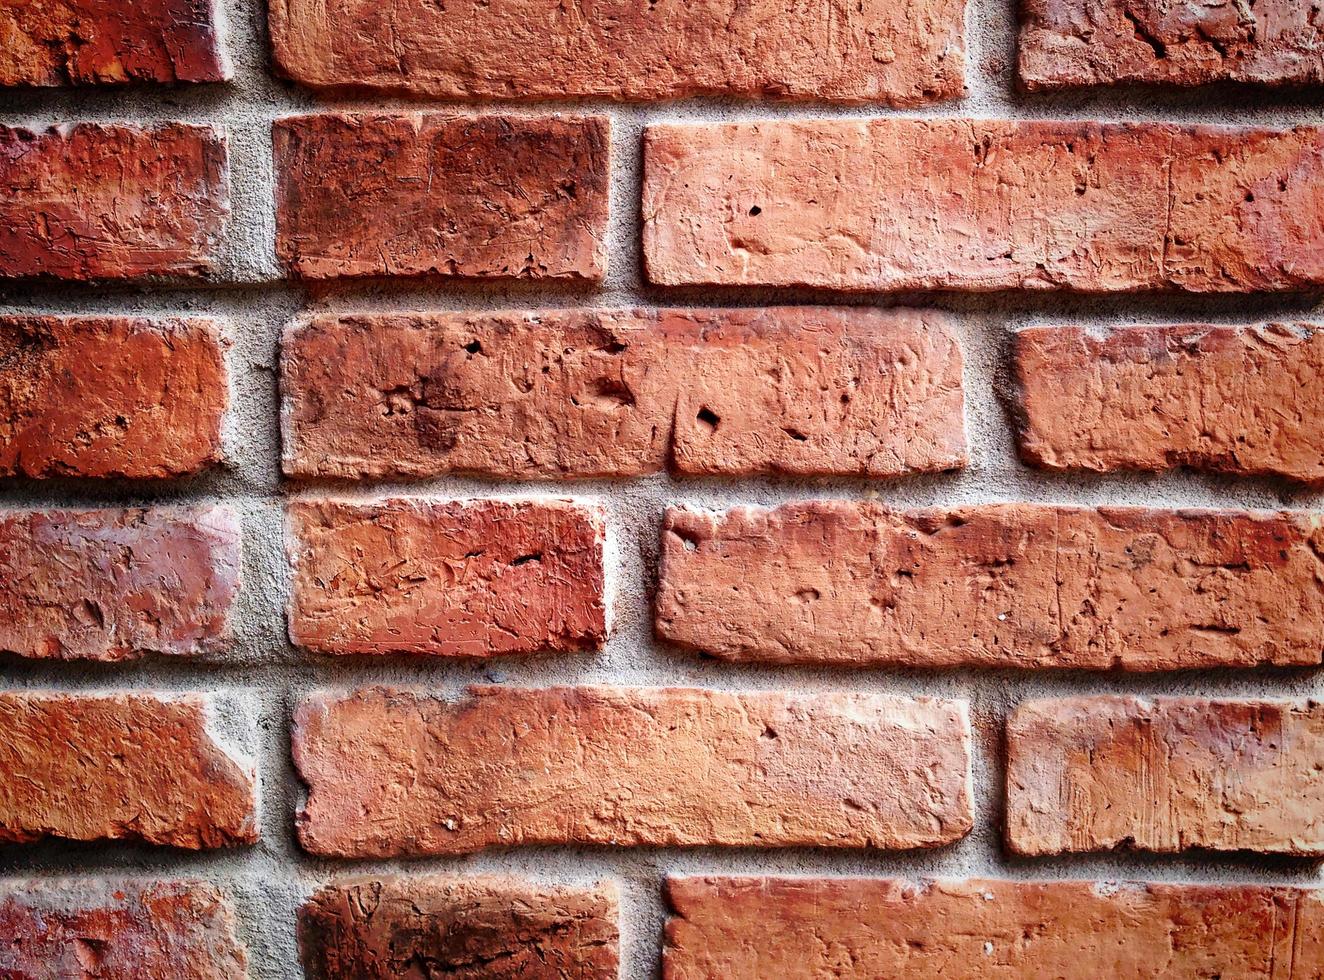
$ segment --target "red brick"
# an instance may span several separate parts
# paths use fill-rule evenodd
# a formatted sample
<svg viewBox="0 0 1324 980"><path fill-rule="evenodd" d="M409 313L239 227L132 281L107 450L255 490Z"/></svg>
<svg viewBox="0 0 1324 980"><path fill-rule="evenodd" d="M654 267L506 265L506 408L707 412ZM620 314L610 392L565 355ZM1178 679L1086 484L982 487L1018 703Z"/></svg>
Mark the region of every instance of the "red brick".
<svg viewBox="0 0 1324 980"><path fill-rule="evenodd" d="M772 510L739 507L722 515L676 508L666 513L655 627L664 639L723 658L787 663L890 664L929 667L977 666L1152 670L1222 666L1319 665L1324 649L1320 626L1324 623L1324 530L1317 515L1114 508L1090 509L1012 504L901 511L870 502L824 501L791 504Z"/></svg>
<svg viewBox="0 0 1324 980"><path fill-rule="evenodd" d="M1008 723L1007 838L1012 850L1026 855L1127 848L1172 853L1192 848L1324 856L1324 704L1287 702L1100 696L1033 702L1022 705Z"/></svg>
<svg viewBox="0 0 1324 980"><path fill-rule="evenodd" d="M292 642L327 655L403 653L474 657L597 649L606 635L603 550L605 530L599 510L564 500L501 500L437 501L395 498L368 504L319 500L295 502L289 507L290 556L295 570L288 624Z"/></svg>
<svg viewBox="0 0 1324 980"><path fill-rule="evenodd" d="M223 352L226 346L210 321L178 319L156 322L124 317L65 318L38 316L0 316L0 476L164 478L194 473L221 460L221 426L228 402L227 378Z"/></svg>
<svg viewBox="0 0 1324 980"><path fill-rule="evenodd" d="M246 976L247 956L235 933L235 916L228 898L214 886L200 881L62 880L48 881L13 881L0 885L0 974L14 978L171 978L175 980L226 980Z"/></svg>
<svg viewBox="0 0 1324 980"><path fill-rule="evenodd" d="M109 5L98 0L23 0L0 6L0 85L53 86L113 84L129 82L214 82L230 78L230 69L219 42L217 16L211 0L140 0L132 4Z"/></svg>
<svg viewBox="0 0 1324 980"><path fill-rule="evenodd" d="M224 507L164 507L152 509L12 512L0 518L0 580L8 583L0 601L0 651L32 658L122 660L149 653L182 656L214 652L228 637L227 619L239 588L241 530L236 516Z"/></svg>
<svg viewBox="0 0 1324 980"><path fill-rule="evenodd" d="M418 4L387 9L372 0L286 0L270 5L270 27L277 65L285 75L320 90L397 93L445 99L556 99L586 97L643 100L715 95L911 105L963 93L964 0L912 0L788 5L770 0L734 0L673 4L583 4L572 8L530 0L492 4Z"/></svg>
<svg viewBox="0 0 1324 980"><path fill-rule="evenodd" d="M150 276L194 277L213 269L229 210L227 146L225 137L208 126L170 124L148 127L83 123L38 131L0 126L0 278L39 277L73 280L134 279Z"/></svg>
<svg viewBox="0 0 1324 980"><path fill-rule="evenodd" d="M463 116L413 113L409 114L325 114L276 120L273 131L277 180L277 252L295 275L312 279L370 276L439 276L599 280L605 273L609 154L608 120L602 116L570 117Z"/></svg>
<svg viewBox="0 0 1324 980"><path fill-rule="evenodd" d="M663 977L667 980L736 980L905 977L909 980L1011 980L1090 976L1150 980L1183 977L1264 978L1318 977L1324 969L1324 907L1320 891L1267 886L969 880L909 881L896 879L671 877L667 894L675 915L667 922Z"/></svg>
<svg viewBox="0 0 1324 980"><path fill-rule="evenodd" d="M644 251L648 277L655 284L812 286L846 290L954 289L1064 289L1097 293L1173 289L1203 292L1300 290L1324 285L1324 130L1306 127L1290 130L1069 122L885 118L649 126L645 136Z"/></svg>
<svg viewBox="0 0 1324 980"><path fill-rule="evenodd" d="M129 694L88 696L47 693L0 693L0 774L0 841L31 842L51 837L85 841L127 840L196 850L256 842L254 776L251 766L235 758L214 731L215 704L210 696Z"/></svg>
<svg viewBox="0 0 1324 980"><path fill-rule="evenodd" d="M348 879L320 889L298 912L301 957L308 980L381 980L412 975L411 964L425 963L428 976L456 977L460 980L541 980L556 977L583 980L615 980L618 976L618 915L616 887L573 888L551 887L507 877L390 877Z"/></svg>
<svg viewBox="0 0 1324 980"><path fill-rule="evenodd" d="M1163 470L1179 466L1254 476L1279 476L1317 486L1324 486L1324 331L1309 324L1269 324L1257 327L1181 326L1121 329L1100 340L1077 328L1035 328L1015 336L1014 359L1022 457L1029 463L1053 470Z"/></svg>
<svg viewBox="0 0 1324 980"><path fill-rule="evenodd" d="M283 347L285 472L297 476L339 477L424 476L459 471L513 479L645 475L668 467L682 474L894 475L958 468L966 462L961 352L943 316L905 311L785 307L750 310L579 311L318 316L287 333Z"/></svg>
<svg viewBox="0 0 1324 980"><path fill-rule="evenodd" d="M489 847L535 844L900 848L932 847L955 841L971 829L969 724L964 703L849 693L806 694L673 689L477 687L457 703L433 695L378 688L343 696L316 695L296 712L293 756L310 793L297 819L300 842L313 854L344 857L467 853Z"/></svg>
<svg viewBox="0 0 1324 980"><path fill-rule="evenodd" d="M1019 52L1019 78L1029 90L1136 82L1191 86L1220 81L1249 82L1274 86L1324 83L1324 24L1317 7L1300 0L1258 0L1254 3L1171 3L1158 0L1023 0Z"/></svg>

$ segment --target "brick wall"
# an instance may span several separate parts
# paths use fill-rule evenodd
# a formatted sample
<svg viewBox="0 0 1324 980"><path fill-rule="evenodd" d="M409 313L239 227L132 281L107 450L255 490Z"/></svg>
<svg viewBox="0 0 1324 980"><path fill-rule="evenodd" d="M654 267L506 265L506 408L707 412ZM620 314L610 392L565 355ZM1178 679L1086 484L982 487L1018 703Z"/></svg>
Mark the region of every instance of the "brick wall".
<svg viewBox="0 0 1324 980"><path fill-rule="evenodd" d="M1324 101L1324 20L1309 2L1166 4L1151 0L499 3L146 0L125 8L36 0L0 10L0 976L45 977L768 977L1324 977L1324 723L1318 669L1324 656Z"/></svg>

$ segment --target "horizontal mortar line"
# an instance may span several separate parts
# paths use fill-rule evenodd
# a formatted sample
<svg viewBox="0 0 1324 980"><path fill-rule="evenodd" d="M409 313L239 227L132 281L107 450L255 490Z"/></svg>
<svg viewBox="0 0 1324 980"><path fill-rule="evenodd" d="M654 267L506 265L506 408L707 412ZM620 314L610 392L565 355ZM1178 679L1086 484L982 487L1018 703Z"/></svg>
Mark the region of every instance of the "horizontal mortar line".
<svg viewBox="0 0 1324 980"><path fill-rule="evenodd" d="M42 127L59 122L231 122L254 126L289 116L322 113L501 115L520 117L599 115L650 123L716 123L818 119L934 119L1205 124L1228 126L1318 124L1324 118L1315 87L1297 91L1264 89L1235 83L1215 84L1195 89L1158 85L1122 85L1030 95L998 82L977 97L893 107L882 102L851 104L811 99L792 101L726 96L623 100L593 97L534 100L411 98L369 92L336 98L282 83L273 77L258 76L243 81L170 90L168 99L141 87L135 90L52 90L8 91L0 94L0 125Z"/></svg>
<svg viewBox="0 0 1324 980"><path fill-rule="evenodd" d="M655 287L640 283L610 288L582 288L521 280L437 280L424 283L413 280L336 281L327 286L290 278L266 281L174 283L169 284L14 282L0 284L0 315L28 315L233 316L253 320L252 298L291 307L285 322L314 314L361 315L376 313L506 313L548 310L697 308L713 310L795 306L839 306L882 309L903 308L933 309L958 317L998 318L1049 323L1066 319L1099 322L1215 318L1221 322L1258 322L1268 319L1324 317L1324 291L1256 294L1202 294L1176 293L1108 294L1055 293L1035 290L983 293L940 290L924 292L838 292L829 290L752 286L694 287Z"/></svg>
<svg viewBox="0 0 1324 980"><path fill-rule="evenodd" d="M1317 860L1270 855L1205 852L1182 855L1147 854L1139 852L1070 855L1037 859L1010 859L994 848L979 848L980 862L973 864L969 837L954 845L929 851L905 851L811 848L612 848L608 846L542 845L491 850L470 855L361 859L320 858L294 848L288 853L265 852L260 844L249 854L240 849L197 853L159 853L146 846L95 842L71 849L66 841L0 847L0 880L36 876L198 876L213 879L255 882L276 867L307 889L338 878L400 874L406 876L509 873L549 882L590 880L595 876L739 875L885 877L925 878L995 877L1028 881L1136 879L1151 882L1226 884L1244 880L1256 883L1324 887ZM564 873L553 870L562 861L568 865Z"/></svg>

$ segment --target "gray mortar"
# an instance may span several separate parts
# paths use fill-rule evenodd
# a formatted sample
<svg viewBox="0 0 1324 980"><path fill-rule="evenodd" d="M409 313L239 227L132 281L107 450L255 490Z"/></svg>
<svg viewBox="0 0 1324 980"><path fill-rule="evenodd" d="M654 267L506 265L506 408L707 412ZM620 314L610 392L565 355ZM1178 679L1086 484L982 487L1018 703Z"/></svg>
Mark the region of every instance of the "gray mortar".
<svg viewBox="0 0 1324 980"><path fill-rule="evenodd" d="M39 126L74 120L184 120L217 122L230 132L233 213L217 283L142 288L35 285L0 288L0 312L192 314L216 317L231 340L232 398L227 467L177 483L58 481L0 481L0 508L76 507L182 501L222 501L238 509L245 524L244 585L229 653L204 663L157 659L121 665L0 663L11 689L225 691L256 719L262 841L254 847L198 854L134 846L48 843L0 848L0 872L11 877L125 875L207 878L233 891L255 978L298 978L293 915L300 900L336 874L507 872L564 884L613 878L622 888L622 977L656 976L665 910L660 883L668 873L731 873L991 876L1321 883L1321 866L1315 862L1240 855L1158 857L1122 854L1022 861L1005 854L1000 842L1001 724L1013 705L1029 697L1101 692L1319 697L1319 671L1216 671L1120 676L1093 673L760 667L704 660L657 643L651 635L648 600L662 509L676 503L718 508L807 497L877 498L904 506L1021 500L1073 503L1317 509L1324 499L1278 483L1182 473L1078 478L1034 472L1020 465L995 386L1007 334L1030 324L1070 321L1102 330L1124 323L1324 318L1319 296L1083 298L1051 294L836 294L811 290L655 289L642 284L639 243L640 133L652 121L887 115L1138 120L1285 125L1324 123L1321 91L1280 95L1222 86L1190 93L1140 88L1092 95L1020 96L1012 88L1014 0L969 0L967 98L918 110L861 109L704 99L654 105L564 102L496 107L517 114L603 112L613 126L609 277L600 289L533 283L369 283L320 288L317 297L281 279L275 260L269 123L274 118L319 107L313 98L270 77L263 12L256 0L226 0L235 79L226 85L0 94L0 124ZM797 303L936 306L951 312L964 347L971 464L963 473L891 481L786 479L579 481L556 485L443 478L408 484L286 484L279 478L278 340L283 327L309 303L336 311L664 305L740 306ZM304 856L292 836L292 817L303 796L289 757L288 722L295 703L308 692L379 683L452 691L471 681L535 685L591 683L809 690L862 690L968 698L976 728L976 828L966 840L936 851L896 853L824 850L536 848L495 850L464 858L339 862ZM289 591L280 512L287 495L328 493L341 495L551 493L601 501L612 535L614 632L601 654L466 662L396 658L333 660L302 655L287 643L283 609ZM359 99L336 106L420 108L428 103ZM490 107L449 103L449 111L480 112Z"/></svg>

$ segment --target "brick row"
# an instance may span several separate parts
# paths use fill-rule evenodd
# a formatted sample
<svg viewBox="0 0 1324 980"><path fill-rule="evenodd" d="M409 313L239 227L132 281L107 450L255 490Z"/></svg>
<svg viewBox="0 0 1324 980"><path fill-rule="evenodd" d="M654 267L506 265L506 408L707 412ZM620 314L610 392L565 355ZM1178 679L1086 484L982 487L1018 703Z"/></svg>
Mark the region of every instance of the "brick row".
<svg viewBox="0 0 1324 980"><path fill-rule="evenodd" d="M470 853L497 846L550 845L914 848L948 845L972 828L970 723L964 702L875 695L590 687L530 689L487 686L459 698L382 687L305 697L295 715L291 746L309 797L295 820L302 846L313 854L347 858ZM1157 698L1100 695L1025 702L1006 721L1005 833L1013 852L1036 856L1126 848L1166 854L1194 850L1324 856L1324 708L1314 702L1255 699ZM255 772L230 741L251 731L227 703L209 695L0 693L0 764L18 777L0 781L0 840L136 841L195 850L255 841Z"/></svg>
<svg viewBox="0 0 1324 980"><path fill-rule="evenodd" d="M1273 980L1316 975L1324 962L1324 907L1318 890L1281 886L1069 881L1021 882L987 879L904 880L884 878L669 877L664 884L672 916L666 922L661 975L668 980L786 976L1007 978L1074 975L1082 962L1105 975L1144 978L1179 976L1261 976ZM308 980L396 976L410 963L426 963L432 971L465 978L568 976L605 980L618 976L619 910L613 884L566 888L510 877L389 876L340 879L318 890L297 909L300 958ZM0 884L0 968L17 975L184 976L201 980L244 975L248 957L237 936L232 899L206 882L87 879Z"/></svg>

